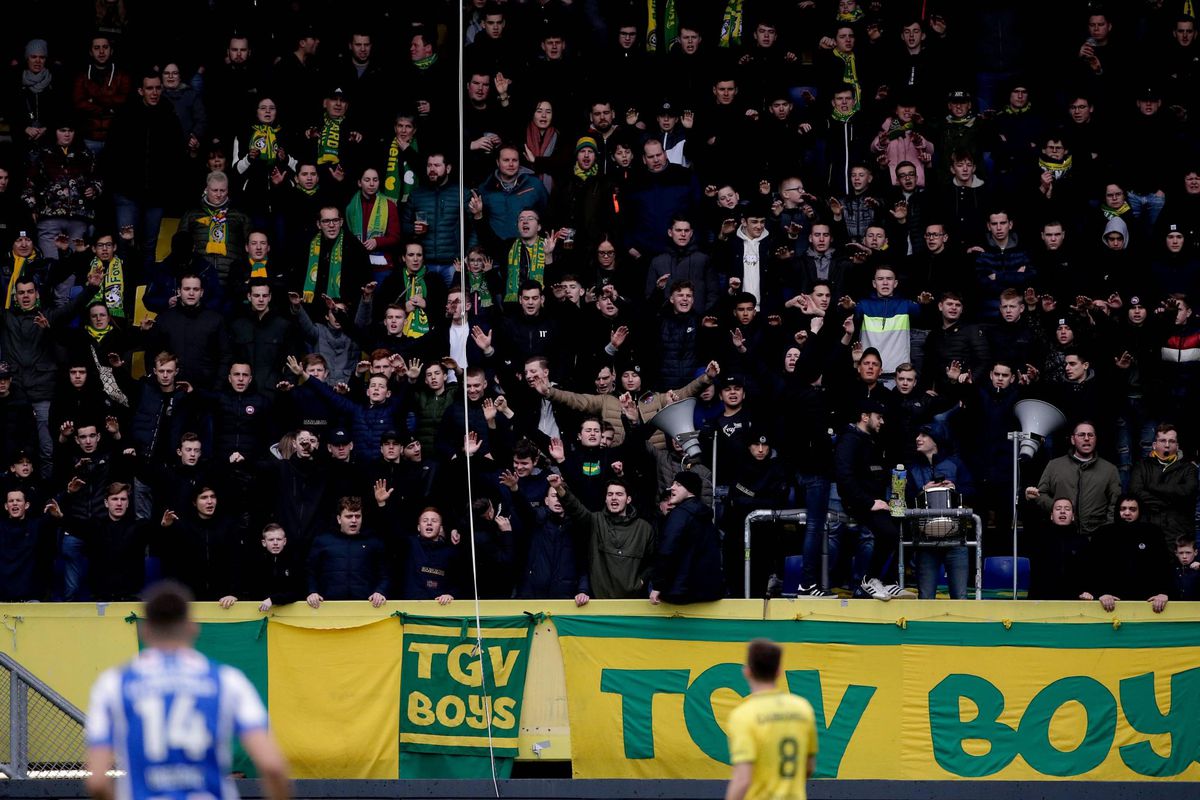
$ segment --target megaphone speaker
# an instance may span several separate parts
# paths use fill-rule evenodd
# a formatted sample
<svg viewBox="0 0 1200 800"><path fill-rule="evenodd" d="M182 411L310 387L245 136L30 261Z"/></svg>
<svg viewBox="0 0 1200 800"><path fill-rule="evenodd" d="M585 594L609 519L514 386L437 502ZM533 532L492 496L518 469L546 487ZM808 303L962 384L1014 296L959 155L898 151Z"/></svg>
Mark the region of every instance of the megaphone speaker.
<svg viewBox="0 0 1200 800"><path fill-rule="evenodd" d="M678 442L688 457L697 458L701 457L701 450L698 433L695 431L693 418L696 402L694 398L688 398L667 406L660 411L651 419L650 423Z"/></svg>
<svg viewBox="0 0 1200 800"><path fill-rule="evenodd" d="M1033 399L1025 399L1017 402L1014 406L1014 413L1019 423L1021 432L1032 434L1032 438L1023 439L1020 444L1020 459L1025 460L1033 458L1040 448L1043 439L1066 424L1066 417L1059 409L1047 402Z"/></svg>

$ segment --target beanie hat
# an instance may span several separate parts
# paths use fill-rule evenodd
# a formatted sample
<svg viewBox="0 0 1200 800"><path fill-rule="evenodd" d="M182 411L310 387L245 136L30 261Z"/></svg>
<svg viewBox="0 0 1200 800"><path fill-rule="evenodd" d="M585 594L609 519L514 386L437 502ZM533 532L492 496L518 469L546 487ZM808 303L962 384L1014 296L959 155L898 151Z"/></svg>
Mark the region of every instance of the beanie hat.
<svg viewBox="0 0 1200 800"><path fill-rule="evenodd" d="M44 56L48 56L48 46L46 40L42 39L32 39L26 44L24 53L26 58L36 55Z"/></svg>
<svg viewBox="0 0 1200 800"><path fill-rule="evenodd" d="M674 475L673 482L677 483L694 496L701 496L703 483L700 475L695 472L689 471L679 471Z"/></svg>
<svg viewBox="0 0 1200 800"><path fill-rule="evenodd" d="M594 137L590 136L582 136L577 141L575 147L575 152L577 153L585 147L590 147L594 152L598 152L598 146Z"/></svg>

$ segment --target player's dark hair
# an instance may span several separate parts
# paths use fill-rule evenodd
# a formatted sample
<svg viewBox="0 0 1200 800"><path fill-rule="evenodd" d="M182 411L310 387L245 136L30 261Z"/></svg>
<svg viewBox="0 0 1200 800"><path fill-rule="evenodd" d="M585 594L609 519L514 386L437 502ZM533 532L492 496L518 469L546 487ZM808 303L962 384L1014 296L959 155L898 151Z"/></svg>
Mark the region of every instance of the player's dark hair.
<svg viewBox="0 0 1200 800"><path fill-rule="evenodd" d="M755 680L767 682L775 680L779 672L782 655L782 650L778 644L766 639L760 638L751 641L748 646L747 665L751 675Z"/></svg>
<svg viewBox="0 0 1200 800"><path fill-rule="evenodd" d="M188 605L194 599L190 589L175 580L164 580L156 583L147 589L144 596L145 624L148 630L159 635L174 635L188 621Z"/></svg>

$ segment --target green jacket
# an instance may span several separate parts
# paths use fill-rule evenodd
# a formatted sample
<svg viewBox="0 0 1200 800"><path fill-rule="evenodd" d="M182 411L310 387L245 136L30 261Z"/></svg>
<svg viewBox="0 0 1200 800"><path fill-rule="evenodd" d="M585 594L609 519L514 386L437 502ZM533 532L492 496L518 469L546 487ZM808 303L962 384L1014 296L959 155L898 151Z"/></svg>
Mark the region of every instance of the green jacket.
<svg viewBox="0 0 1200 800"><path fill-rule="evenodd" d="M621 516L606 511L592 512L568 491L561 499L567 516L585 526L589 536L588 553L589 574L583 591L596 599L626 599L645 598L649 596L648 580L655 552L654 529L650 523L635 516L629 506Z"/></svg>
<svg viewBox="0 0 1200 800"><path fill-rule="evenodd" d="M1076 521L1081 532L1090 536L1100 527L1113 521L1117 498L1122 493L1117 468L1110 462L1097 456L1086 462L1080 462L1071 455L1064 455L1050 461L1045 468L1039 481L1038 488L1040 495L1037 499L1037 506L1048 516L1057 498L1068 498L1074 503Z"/></svg>

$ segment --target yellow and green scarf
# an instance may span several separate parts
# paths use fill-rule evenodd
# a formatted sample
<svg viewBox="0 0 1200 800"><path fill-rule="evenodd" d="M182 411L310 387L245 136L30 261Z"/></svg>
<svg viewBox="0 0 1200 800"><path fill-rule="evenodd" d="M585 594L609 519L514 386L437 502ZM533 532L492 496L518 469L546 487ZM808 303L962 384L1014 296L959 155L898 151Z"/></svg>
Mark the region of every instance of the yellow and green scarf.
<svg viewBox="0 0 1200 800"><path fill-rule="evenodd" d="M740 46L742 38L744 16L743 7L744 0L728 0L724 9L718 47L725 48Z"/></svg>
<svg viewBox="0 0 1200 800"><path fill-rule="evenodd" d="M1030 112L1032 106L1031 102L1020 108L1015 108L1009 104L1000 112L1005 115L1022 115Z"/></svg>
<svg viewBox="0 0 1200 800"><path fill-rule="evenodd" d="M276 161L276 155L278 127L264 124L256 124L252 126L250 143L252 149L257 150L260 154L259 158L269 165Z"/></svg>
<svg viewBox="0 0 1200 800"><path fill-rule="evenodd" d="M1051 161L1043 156L1039 158L1038 165L1043 170L1052 173L1055 179L1059 179L1069 172L1072 166L1072 156L1068 155L1063 161L1059 162Z"/></svg>
<svg viewBox="0 0 1200 800"><path fill-rule="evenodd" d="M104 275L100 289L92 301L103 301L109 310L110 315L116 318L124 318L124 285L123 262L119 257L114 256L106 266L97 258L93 258L89 266L89 271L103 269Z"/></svg>
<svg viewBox="0 0 1200 800"><path fill-rule="evenodd" d="M402 329L403 335L410 338L419 338L427 334L430 329L429 318L424 308L414 307L412 313L408 314ZM428 297L426 282L426 270L423 266L416 274L405 271L405 279L406 283L404 295L410 299L418 295Z"/></svg>
<svg viewBox="0 0 1200 800"><path fill-rule="evenodd" d="M1105 218L1110 220L1121 216L1131 211L1131 205L1126 201L1119 207L1115 209L1106 205L1101 205L1101 210L1105 217Z"/></svg>
<svg viewBox="0 0 1200 800"><path fill-rule="evenodd" d="M532 246L525 245L522 240L517 239L510 248L507 258L506 288L504 302L515 302L519 299L520 287L523 282L530 279L544 285L544 274L546 261L545 244L544 238L538 237Z"/></svg>
<svg viewBox="0 0 1200 800"><path fill-rule="evenodd" d="M316 296L320 259L322 235L318 234L313 239L310 245L306 276L303 289L303 297L305 302L309 303L313 302ZM337 239L333 241L329 258L328 293L331 297L340 298L340 292L342 272L343 242L344 233L340 232Z"/></svg>
<svg viewBox="0 0 1200 800"><path fill-rule="evenodd" d="M317 144L317 164L336 164L340 162L340 148L341 130L344 119L340 118L333 118L326 114L323 121Z"/></svg>
<svg viewBox="0 0 1200 800"><path fill-rule="evenodd" d="M842 82L852 87L855 99L854 111L861 110L861 87L857 70L856 58L854 52L846 53L834 47L832 54L843 62L843 69Z"/></svg>
<svg viewBox="0 0 1200 800"><path fill-rule="evenodd" d="M596 175L598 172L598 162L594 161L591 167L586 170L581 169L577 162L573 167L573 173L576 177L585 182Z"/></svg>
<svg viewBox="0 0 1200 800"><path fill-rule="evenodd" d="M422 71L428 69L438 62L438 55L436 52L428 56L412 62L413 66Z"/></svg>
<svg viewBox="0 0 1200 800"><path fill-rule="evenodd" d="M402 151L397 140L393 138L389 147L385 171L382 194L398 203L406 201L413 188L413 176L408 167L406 159L401 158ZM413 153L418 150L415 138L410 146Z"/></svg>
<svg viewBox="0 0 1200 800"><path fill-rule="evenodd" d="M27 262L33 260L32 255L29 259L11 254L13 261L12 272L5 296L5 309L11 308L15 295L15 290L16 284L21 277Z"/></svg>
<svg viewBox="0 0 1200 800"><path fill-rule="evenodd" d="M492 306L492 296L486 280L486 273L482 272L468 272L467 278L468 282L468 292L475 298L474 302L478 307L489 308Z"/></svg>
<svg viewBox="0 0 1200 800"><path fill-rule="evenodd" d="M665 16L661 43L664 51L669 50L679 38L679 23L675 0L665 0ZM646 48L647 52L654 53L659 50L660 40L658 33L658 0L647 0L647 25Z"/></svg>
<svg viewBox="0 0 1200 800"><path fill-rule="evenodd" d="M377 195L366 225L366 230L361 238L364 240L381 236L386 233L389 219L389 203L387 198L381 195ZM363 222L362 205L364 198L361 191L355 193L346 209L346 223L353 235L358 236L363 229Z"/></svg>
<svg viewBox="0 0 1200 800"><path fill-rule="evenodd" d="M249 278L269 278L268 265L268 260L257 261L252 259L248 262L250 267Z"/></svg>
<svg viewBox="0 0 1200 800"><path fill-rule="evenodd" d="M113 329L111 325L108 327L102 330L96 328L90 324L86 324L85 329L92 340L97 344L102 343L104 339Z"/></svg>
<svg viewBox="0 0 1200 800"><path fill-rule="evenodd" d="M205 254L227 255L226 236L227 208L214 209L208 206L204 206L208 214L198 219L199 223L208 226L207 240L205 246Z"/></svg>
<svg viewBox="0 0 1200 800"><path fill-rule="evenodd" d="M891 141L903 138L908 133L914 130L914 124L911 120L907 122L902 122L896 117L892 117L889 126L887 133L887 139Z"/></svg>
<svg viewBox="0 0 1200 800"><path fill-rule="evenodd" d="M855 23L862 19L864 15L863 9L856 7L854 11L849 13L838 13L836 16L836 20L840 22L848 22Z"/></svg>

